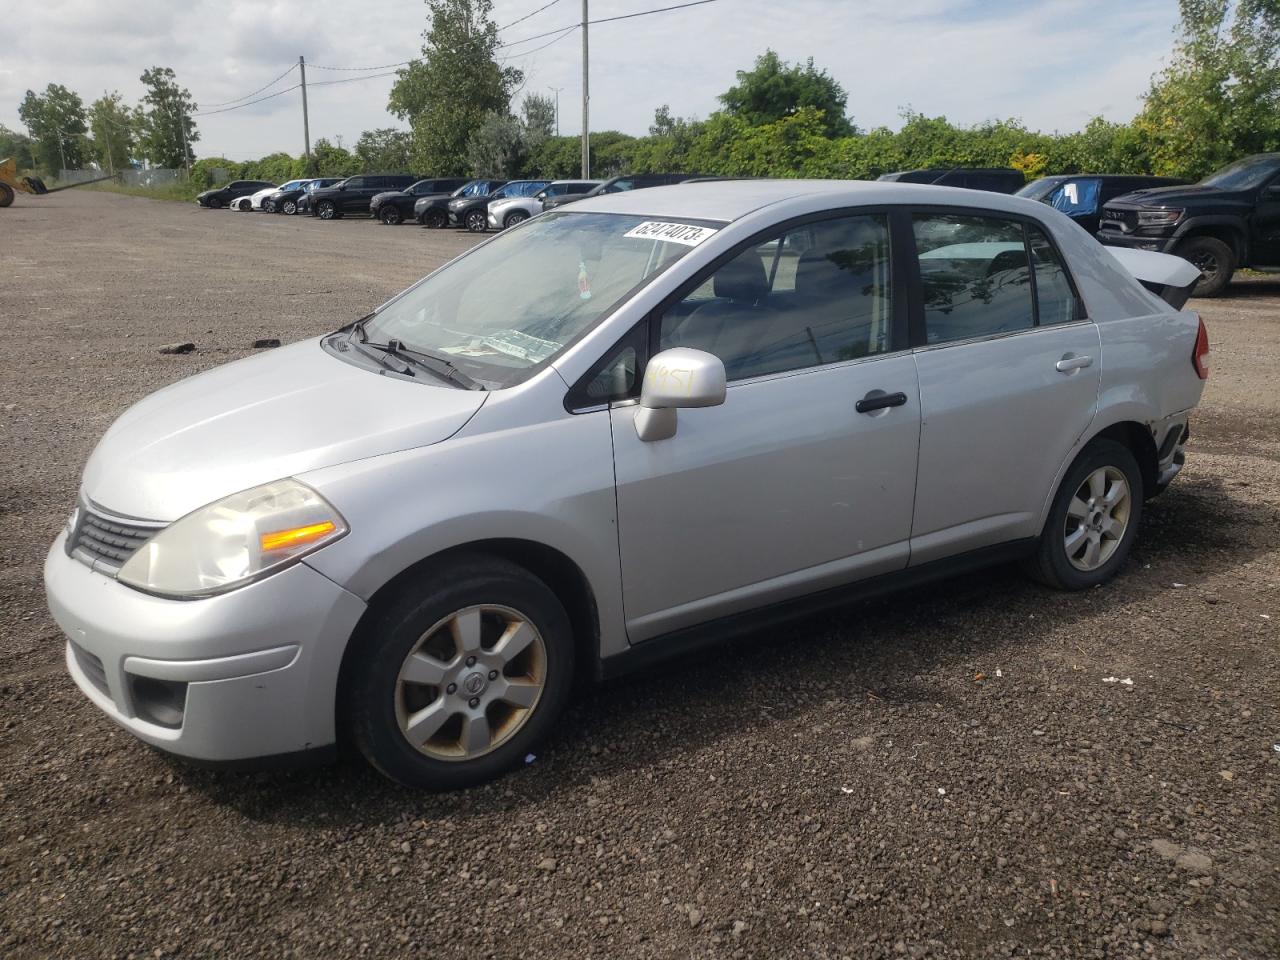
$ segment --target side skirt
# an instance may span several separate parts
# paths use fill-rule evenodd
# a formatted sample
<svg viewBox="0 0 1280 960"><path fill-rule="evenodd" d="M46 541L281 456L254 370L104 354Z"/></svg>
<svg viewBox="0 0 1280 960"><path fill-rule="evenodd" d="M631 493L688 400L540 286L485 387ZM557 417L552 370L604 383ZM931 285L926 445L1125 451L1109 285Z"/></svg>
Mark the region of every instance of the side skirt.
<svg viewBox="0 0 1280 960"><path fill-rule="evenodd" d="M690 654L735 637L754 632L800 617L980 569L1025 558L1033 554L1038 546L1038 538L1025 538L960 554L764 607L718 619L649 639L623 652L598 660L597 677L604 681L644 669L666 660Z"/></svg>

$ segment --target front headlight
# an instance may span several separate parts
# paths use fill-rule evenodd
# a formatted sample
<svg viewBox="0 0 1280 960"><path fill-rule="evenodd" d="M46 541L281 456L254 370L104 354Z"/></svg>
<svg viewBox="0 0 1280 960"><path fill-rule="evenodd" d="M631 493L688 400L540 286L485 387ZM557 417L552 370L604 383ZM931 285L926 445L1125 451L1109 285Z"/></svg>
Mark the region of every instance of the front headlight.
<svg viewBox="0 0 1280 960"><path fill-rule="evenodd" d="M1137 219L1139 227L1170 226L1176 224L1180 219L1184 211L1180 209L1160 209L1160 210L1138 211Z"/></svg>
<svg viewBox="0 0 1280 960"><path fill-rule="evenodd" d="M238 493L192 512L167 527L139 548L119 570L118 580L143 591L174 598L198 598L229 591L282 569L309 553L345 535L349 530L343 517L316 491L294 479L283 479Z"/></svg>

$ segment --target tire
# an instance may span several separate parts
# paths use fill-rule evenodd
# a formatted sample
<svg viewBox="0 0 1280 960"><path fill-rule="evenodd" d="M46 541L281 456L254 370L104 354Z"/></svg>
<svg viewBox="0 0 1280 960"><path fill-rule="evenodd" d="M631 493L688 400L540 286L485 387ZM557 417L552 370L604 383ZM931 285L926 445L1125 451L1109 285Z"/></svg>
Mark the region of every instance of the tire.
<svg viewBox="0 0 1280 960"><path fill-rule="evenodd" d="M487 215L485 211L477 209L471 211L466 215L465 222L466 229L470 232L477 233L482 233L486 231L488 226L487 219Z"/></svg>
<svg viewBox="0 0 1280 960"><path fill-rule="evenodd" d="M1125 562L1137 536L1145 496L1141 471L1132 451L1118 442L1100 438L1087 445L1068 471L1055 496L1036 553L1030 563L1030 574L1045 585L1067 591L1084 590L1106 582L1115 576ZM1096 555L1091 543L1098 544ZM1115 493L1121 481L1120 494Z"/></svg>
<svg viewBox="0 0 1280 960"><path fill-rule="evenodd" d="M274 214L276 210L274 202L270 201L264 201L262 205L262 211L266 213Z"/></svg>
<svg viewBox="0 0 1280 960"><path fill-rule="evenodd" d="M331 220L340 218L340 213L337 208L335 202L331 200L321 200L316 207L316 215L323 220Z"/></svg>
<svg viewBox="0 0 1280 960"><path fill-rule="evenodd" d="M8 207L13 204L15 196L13 189L6 184L0 182L0 208Z"/></svg>
<svg viewBox="0 0 1280 960"><path fill-rule="evenodd" d="M529 219L529 215L523 211L516 211L507 215L503 222L504 228L508 229L517 225Z"/></svg>
<svg viewBox="0 0 1280 960"><path fill-rule="evenodd" d="M1217 238L1206 236L1197 236L1186 240L1177 247L1176 253L1201 270L1201 278L1191 294L1197 297L1212 297L1221 294L1229 283L1236 267L1235 255L1231 247Z"/></svg>
<svg viewBox="0 0 1280 960"><path fill-rule="evenodd" d="M295 200L290 199L284 201L281 207L281 212L286 215L296 215L297 211L297 204Z"/></svg>
<svg viewBox="0 0 1280 960"><path fill-rule="evenodd" d="M448 219L447 215L444 211L436 209L432 209L425 212L420 221L424 226L430 229L442 229L448 225Z"/></svg>
<svg viewBox="0 0 1280 960"><path fill-rule="evenodd" d="M504 560L477 555L453 559L446 567L430 568L399 592L369 627L345 688L345 712L352 739L371 764L388 777L405 785L440 790L458 789L487 781L520 764L548 732L569 697L573 676L574 645L568 616L552 591L528 571ZM524 641L510 660L502 658L499 636ZM415 744L409 737L415 723L418 727ZM527 707L506 702L507 694ZM418 680L407 679L408 670L418 674ZM475 748L468 757L468 737Z"/></svg>
<svg viewBox="0 0 1280 960"><path fill-rule="evenodd" d="M384 224L389 225L397 225L401 223L403 219L403 215L399 208L393 205L384 205L379 212L379 217Z"/></svg>
<svg viewBox="0 0 1280 960"><path fill-rule="evenodd" d="M208 207L212 209L220 209L224 206L221 198L215 197L211 197L207 203Z"/></svg>

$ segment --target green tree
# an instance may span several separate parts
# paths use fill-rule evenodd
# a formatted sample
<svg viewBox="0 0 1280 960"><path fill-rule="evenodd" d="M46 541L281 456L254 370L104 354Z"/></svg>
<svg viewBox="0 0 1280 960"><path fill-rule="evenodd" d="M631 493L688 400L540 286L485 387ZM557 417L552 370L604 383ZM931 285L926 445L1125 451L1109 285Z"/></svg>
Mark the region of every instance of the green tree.
<svg viewBox="0 0 1280 960"><path fill-rule="evenodd" d="M1280 148L1280 3L1275 0L1180 0L1180 23L1172 61L1154 80L1135 125L1148 142L1155 173L1196 178L1243 155Z"/></svg>
<svg viewBox="0 0 1280 960"><path fill-rule="evenodd" d="M784 63L772 49L757 58L753 70L736 72L738 83L719 97L728 113L752 126L772 123L807 107L821 111L824 135L831 137L849 136L856 132L846 113L847 94L840 84L824 70L817 70L811 57L804 65Z"/></svg>
<svg viewBox="0 0 1280 960"><path fill-rule="evenodd" d="M8 128L0 123L0 159L13 158L20 170L32 169L36 166L35 143L30 137Z"/></svg>
<svg viewBox="0 0 1280 960"><path fill-rule="evenodd" d="M468 140L466 150L466 167L477 176L507 178L513 178L522 169L525 157L524 130L520 121L515 117L494 111L487 114Z"/></svg>
<svg viewBox="0 0 1280 960"><path fill-rule="evenodd" d="M388 110L398 117L409 122L413 133L412 163L424 176L459 175L467 172L467 142L489 114L507 115L513 90L523 81L523 73L512 67L501 67L494 58L499 45L497 25L491 20L492 0L426 0L429 12L429 26L423 37L422 59L400 70L391 92Z"/></svg>
<svg viewBox="0 0 1280 960"><path fill-rule="evenodd" d="M194 158L193 144L200 138L192 115L198 108L188 90L178 85L174 71L167 67L154 67L145 71L140 78L147 90L139 110L138 129L138 148L142 157L157 167L173 168L190 165Z"/></svg>
<svg viewBox="0 0 1280 960"><path fill-rule="evenodd" d="M97 162L102 169L114 172L124 169L129 165L135 140L133 113L124 103L120 93L110 93L92 102L89 112L89 122L93 137L93 144Z"/></svg>
<svg viewBox="0 0 1280 960"><path fill-rule="evenodd" d="M61 169L78 169L84 166L89 155L87 132L86 111L82 100L78 95L59 84L50 83L41 95L29 89L19 107L19 115L36 143L35 152L36 166L54 175Z"/></svg>
<svg viewBox="0 0 1280 960"><path fill-rule="evenodd" d="M348 177L360 171L360 160L355 155L341 147L333 144L326 138L320 138L314 144L312 150L312 158L315 171L314 175L318 177Z"/></svg>
<svg viewBox="0 0 1280 960"><path fill-rule="evenodd" d="M362 133L355 147L355 154L359 158L363 171L374 173L408 173L412 171L411 156L412 138L410 133L392 128L380 128Z"/></svg>
<svg viewBox="0 0 1280 960"><path fill-rule="evenodd" d="M535 148L544 140L554 135L555 129L555 104L551 97L531 92L524 99L521 106L521 117L527 142L530 148Z"/></svg>

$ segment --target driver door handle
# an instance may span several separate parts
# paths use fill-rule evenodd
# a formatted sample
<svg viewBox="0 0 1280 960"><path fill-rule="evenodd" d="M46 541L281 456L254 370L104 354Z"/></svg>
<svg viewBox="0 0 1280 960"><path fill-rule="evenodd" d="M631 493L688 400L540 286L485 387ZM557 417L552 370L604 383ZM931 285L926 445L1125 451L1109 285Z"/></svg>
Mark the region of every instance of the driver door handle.
<svg viewBox="0 0 1280 960"><path fill-rule="evenodd" d="M855 410L859 413L870 413L877 410L905 405L908 399L906 394L901 392L883 393L875 395L869 394L855 403Z"/></svg>
<svg viewBox="0 0 1280 960"><path fill-rule="evenodd" d="M1067 354L1055 364L1055 369L1061 373L1068 374L1080 369L1089 368L1092 364L1094 359L1090 356L1079 356Z"/></svg>

